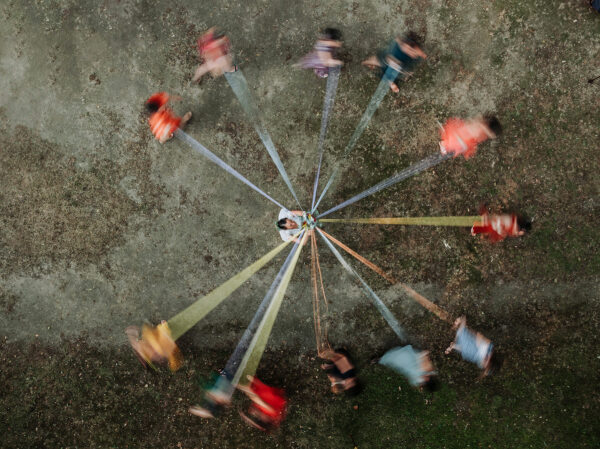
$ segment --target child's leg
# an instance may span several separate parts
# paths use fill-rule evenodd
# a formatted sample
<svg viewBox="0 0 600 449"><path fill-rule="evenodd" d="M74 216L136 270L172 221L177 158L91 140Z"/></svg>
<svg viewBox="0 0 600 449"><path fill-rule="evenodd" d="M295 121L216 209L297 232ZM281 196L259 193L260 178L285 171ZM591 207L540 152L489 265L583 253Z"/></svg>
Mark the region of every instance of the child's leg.
<svg viewBox="0 0 600 449"><path fill-rule="evenodd" d="M363 61L361 64L367 66L371 68L380 67L381 67L381 64L376 56L371 56L371 57Z"/></svg>
<svg viewBox="0 0 600 449"><path fill-rule="evenodd" d="M191 118L192 116L192 112L190 111L188 111L182 118L180 125L180 128L183 129L183 128Z"/></svg>
<svg viewBox="0 0 600 449"><path fill-rule="evenodd" d="M188 410L188 412L194 415L198 416L202 418L214 418L214 413L207 408L206 408L198 406L191 406Z"/></svg>
<svg viewBox="0 0 600 449"><path fill-rule="evenodd" d="M233 72L237 70L233 64L233 61L230 55L228 54L217 59L215 65L218 66L218 69L221 74L227 72Z"/></svg>
<svg viewBox="0 0 600 449"><path fill-rule="evenodd" d="M250 416L246 415L244 412L240 411L239 413L242 419L248 424L258 429L266 432L267 430L262 424L258 418L254 416L254 414L250 412Z"/></svg>
<svg viewBox="0 0 600 449"><path fill-rule="evenodd" d="M196 82L200 80L209 70L209 65L208 63L204 63L197 68L194 75L192 79L192 82Z"/></svg>
<svg viewBox="0 0 600 449"><path fill-rule="evenodd" d="M458 329L463 327L466 326L466 318L465 316L461 316L455 319L453 326L453 329Z"/></svg>

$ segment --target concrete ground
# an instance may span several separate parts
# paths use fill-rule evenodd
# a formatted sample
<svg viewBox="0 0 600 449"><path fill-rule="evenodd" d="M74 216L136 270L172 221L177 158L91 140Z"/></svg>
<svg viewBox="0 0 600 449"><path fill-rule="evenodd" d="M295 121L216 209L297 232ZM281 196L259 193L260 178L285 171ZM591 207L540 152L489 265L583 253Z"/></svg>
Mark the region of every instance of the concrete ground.
<svg viewBox="0 0 600 449"><path fill-rule="evenodd" d="M213 24L228 32L237 61L250 85L277 148L304 206L311 198L325 81L291 66L310 50L320 27L334 25L343 31L345 60L327 141L323 175L329 175L378 83L377 77L359 64L396 34L413 28L425 36L426 62L401 86L399 95L389 92L345 166L344 175L321 209L329 208L437 150L437 120L495 112L506 130L499 140L483 144L474 158L453 160L338 212L335 217L474 215L484 201L495 211L518 211L534 219L531 235L493 245L470 237L467 228L404 227L331 224L324 229L455 315L464 313L506 352L547 353L563 327L581 344L597 346L600 260L597 227L599 216L598 138L600 86L586 81L600 74L600 19L583 2L503 1L247 1L243 2L123 1L58 1L20 2L5 0L0 3L0 222L0 327L4 348L24 350L38 344L51 351L76 341L107 354L126 352L124 327L169 318L280 243L274 224L279 209L175 139L162 146L153 140L142 112L145 98L160 89L183 97L176 109L194 112L186 131L267 192L292 208L293 200L225 79L204 78L198 86L189 83L197 61L195 39ZM351 346L365 359L394 336L325 247L320 246L327 294L332 303L331 340ZM204 349L220 354L218 361L205 360L199 369L218 369L245 328L284 259L280 255L182 339L183 354ZM314 355L308 247L297 268L269 342L269 348ZM440 372L444 372L443 348L452 331L403 296L400 289L359 268L419 346L435 350ZM580 363L598 372L597 351ZM528 358L522 354L508 369L518 373Z"/></svg>

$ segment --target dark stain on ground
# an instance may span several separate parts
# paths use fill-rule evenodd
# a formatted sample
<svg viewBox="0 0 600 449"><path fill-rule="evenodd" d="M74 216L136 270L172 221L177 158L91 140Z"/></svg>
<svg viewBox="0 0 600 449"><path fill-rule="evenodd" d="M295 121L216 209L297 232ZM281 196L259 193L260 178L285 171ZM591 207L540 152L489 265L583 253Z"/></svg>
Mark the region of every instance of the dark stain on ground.
<svg viewBox="0 0 600 449"><path fill-rule="evenodd" d="M57 262L95 263L112 248L123 242L122 235L127 230L129 216L136 213L153 215L161 211L160 205L164 191L149 180L149 172L152 164L146 154L145 140L129 143L126 148L137 156L130 159L122 166L108 160L92 156L84 168L77 166L75 159L62 157L58 147L42 139L26 128L18 126L12 133L2 132L0 139L0 212L3 231L0 235L0 267L4 276L19 271L23 272ZM136 205L118 186L124 176L134 176L142 202Z"/></svg>
<svg viewBox="0 0 600 449"><path fill-rule="evenodd" d="M134 203L124 194L115 188L124 174L121 168L107 160L93 158L88 169L77 168L74 159L63 159L56 147L23 127L17 127L12 134L1 133L0 142L0 212L2 222L0 266L4 275L8 273L22 271L29 267L57 261L84 262L96 261L112 247L119 244L121 235L127 227L127 218L135 209Z"/></svg>
<svg viewBox="0 0 600 449"><path fill-rule="evenodd" d="M4 310L6 314L12 313L17 302L17 296L13 294L7 292L3 289L0 289L0 309Z"/></svg>

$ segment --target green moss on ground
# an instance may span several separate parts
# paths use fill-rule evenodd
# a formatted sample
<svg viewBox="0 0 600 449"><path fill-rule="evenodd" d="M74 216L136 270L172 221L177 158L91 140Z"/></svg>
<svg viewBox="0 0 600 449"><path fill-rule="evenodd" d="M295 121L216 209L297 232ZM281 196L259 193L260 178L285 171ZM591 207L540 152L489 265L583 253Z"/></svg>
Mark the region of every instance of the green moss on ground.
<svg viewBox="0 0 600 449"><path fill-rule="evenodd" d="M178 373L144 371L129 351L102 351L74 341L57 350L33 344L24 355L20 345L1 344L2 383L0 423L4 448L113 447L208 447L231 448L293 447L362 448L398 447L431 448L546 448L595 448L600 442L595 419L600 411L600 399L595 380L599 365L589 336L562 333L549 340L548 351L540 354L511 350L500 376L478 381L477 370L454 357L445 362L446 368L441 374L442 388L434 394L422 393L412 388L399 376L384 367L369 364L368 353L356 351L364 391L356 397L336 397L328 391L328 380L314 358L296 354L294 348L267 353L260 372L262 379L286 387L290 402L288 418L276 434L269 436L244 426L236 412L247 405L247 401L237 396L234 407L217 420L203 421L187 413L187 407L200 399L200 387L210 372L196 367L210 365L227 355L212 351L186 351L203 356L192 356Z"/></svg>

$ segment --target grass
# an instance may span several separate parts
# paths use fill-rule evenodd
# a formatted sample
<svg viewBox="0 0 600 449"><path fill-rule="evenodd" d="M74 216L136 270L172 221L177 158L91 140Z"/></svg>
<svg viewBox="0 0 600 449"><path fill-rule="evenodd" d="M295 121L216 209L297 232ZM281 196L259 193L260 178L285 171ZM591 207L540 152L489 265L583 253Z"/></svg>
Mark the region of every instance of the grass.
<svg viewBox="0 0 600 449"><path fill-rule="evenodd" d="M562 334L549 352L540 355L512 352L500 377L477 381L477 370L454 357L447 361L451 369L442 374L443 386L435 394L423 393L411 387L400 376L381 366L369 364L359 356L360 378L365 390L357 397L337 397L327 391L327 381L316 360L303 356L300 365L293 349L286 353L268 353L264 365L278 371L263 371L262 376L269 380L274 376L286 385L290 401L288 418L276 434L268 436L244 426L234 410L227 411L220 420L203 422L186 413L187 406L199 398L201 384L209 373L196 371L192 366L218 356L214 353L204 355L201 360L195 357L176 374L145 372L127 352L108 353L77 343L68 343L59 351L36 345L25 360L16 345L2 344L2 399L4 406L0 411L4 448L63 447L179 447L316 447L346 448L354 445L360 448L396 447L433 448L574 448L597 447L600 441L594 419L600 411L600 399L594 380L599 362L591 362L587 354L594 352L592 347L575 347L572 335ZM237 399L235 407L245 407L245 401Z"/></svg>

